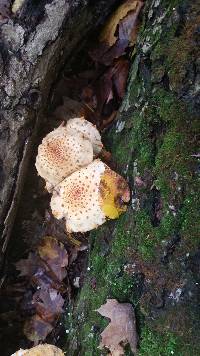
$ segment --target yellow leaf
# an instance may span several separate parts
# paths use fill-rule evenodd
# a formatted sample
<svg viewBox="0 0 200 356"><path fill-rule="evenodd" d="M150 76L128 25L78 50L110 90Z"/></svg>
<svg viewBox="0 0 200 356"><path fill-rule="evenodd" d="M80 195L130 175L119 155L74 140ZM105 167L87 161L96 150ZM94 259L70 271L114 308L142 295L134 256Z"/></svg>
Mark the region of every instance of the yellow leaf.
<svg viewBox="0 0 200 356"><path fill-rule="evenodd" d="M117 9L109 19L104 28L100 36L100 40L101 42L105 42L109 44L109 46L113 46L118 38L115 35L116 30L119 23L123 18L125 18L130 11L136 11L138 4L142 2L141 1L135 0L128 0L120 6Z"/></svg>

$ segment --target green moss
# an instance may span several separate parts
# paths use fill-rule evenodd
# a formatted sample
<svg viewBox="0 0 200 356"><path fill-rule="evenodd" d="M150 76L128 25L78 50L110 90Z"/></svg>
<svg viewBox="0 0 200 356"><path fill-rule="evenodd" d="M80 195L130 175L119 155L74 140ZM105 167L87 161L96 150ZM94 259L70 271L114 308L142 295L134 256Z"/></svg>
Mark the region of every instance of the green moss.
<svg viewBox="0 0 200 356"><path fill-rule="evenodd" d="M142 330L140 347L139 354L139 356L165 356L178 355L176 352L176 339L173 334L167 334L162 335L158 333L154 332L147 327L143 327L145 328Z"/></svg>
<svg viewBox="0 0 200 356"><path fill-rule="evenodd" d="M167 332L162 334L158 332L152 330L147 326L145 326L142 331L141 337L141 341L139 351L139 356L170 356L174 355L179 356L199 356L199 348L196 346L189 343L184 343L183 339L174 335L173 333Z"/></svg>
<svg viewBox="0 0 200 356"><path fill-rule="evenodd" d="M151 26L140 35L141 42L149 35L149 41L152 47L150 56L152 76L159 79L154 86L153 91L149 90L150 86L145 84L150 81L138 66L139 53L135 59L132 72L133 78L129 87L129 100L131 104L131 109L121 117L125 124L123 130L117 133L115 125L105 136L105 144L107 148L111 148L113 160L117 166L117 171L126 176L129 181L135 197L139 201L136 209L130 206L126 214L120 217L115 223L111 221L90 235L92 244L89 266L90 270L80 294L78 304L74 313L74 320L71 325L69 338L81 339L81 355L101 355L98 349L100 333L107 324L106 320L95 311L100 305L104 304L107 298L115 298L122 302L130 302L137 306L140 296L137 286L137 276L125 272L125 265L138 259L145 275L145 268L150 268L149 276L154 277L154 270L153 266L156 262L155 272L162 268L161 280L165 279L165 288L173 288L172 272L181 275L179 260L171 256L169 271L160 262L165 246L172 241L174 236L179 236L181 243L181 248L177 247L180 259L200 243L199 210L200 203L199 182L197 171L197 159L191 155L199 152L196 132L199 131L199 123L188 104L188 108L177 98L176 93L183 77L186 64L192 59L188 45L192 27L186 29L181 36L175 38L174 34L178 27L178 23L171 24L161 35L159 29L153 33ZM141 325L141 332L139 356L169 356L173 355L182 356L197 356L196 350L191 350L184 338L179 338L170 332L163 319L161 327L163 334L151 330L145 325ZM173 7L181 1L161 1L161 6L166 6L166 22L169 17ZM160 201L159 221L154 222L155 214L154 197L155 189ZM141 188L134 185L134 179L136 175L147 181L146 186ZM160 83L164 74L169 76L170 82L170 89ZM80 317L80 329L74 337L74 325ZM143 304L148 314L151 309L150 302L144 300ZM156 284L155 288L159 295L161 286ZM140 310L137 317L141 322L142 314ZM132 354L127 350L126 355ZM170 91L172 85L174 92ZM150 177L148 182L146 175Z"/></svg>
<svg viewBox="0 0 200 356"><path fill-rule="evenodd" d="M178 132L174 129L168 132L164 137L164 141L156 157L154 172L155 176L157 177L156 182L156 187L161 191L162 195L165 199L169 201L170 194L173 195L179 184L183 183L185 179L187 179L190 174L187 164L190 159L188 149L186 143L186 136L184 132Z"/></svg>
<svg viewBox="0 0 200 356"><path fill-rule="evenodd" d="M145 211L138 211L135 215L135 238L137 242L137 248L140 255L145 259L151 259L156 256L155 255L155 246L157 243L157 241L154 229L151 223L150 219L148 215Z"/></svg>

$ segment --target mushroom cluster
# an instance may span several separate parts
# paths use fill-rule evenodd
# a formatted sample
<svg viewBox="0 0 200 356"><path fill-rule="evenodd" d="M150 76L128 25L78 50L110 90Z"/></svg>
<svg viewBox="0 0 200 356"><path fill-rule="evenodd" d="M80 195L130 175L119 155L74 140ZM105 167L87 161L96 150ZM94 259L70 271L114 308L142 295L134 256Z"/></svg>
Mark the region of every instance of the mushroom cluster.
<svg viewBox="0 0 200 356"><path fill-rule="evenodd" d="M64 218L66 223L66 230L69 232L87 232L101 225L108 219L113 219L118 218L120 214L126 210L126 205L130 199L130 193L128 185L125 179L110 169L107 165L97 158L103 147L100 134L94 125L83 118L75 118L69 120L66 126L61 126L48 134L43 140L38 149L38 154L36 160L36 167L39 175L45 179L47 191L52 192L51 204L52 214L58 219Z"/></svg>
<svg viewBox="0 0 200 356"><path fill-rule="evenodd" d="M87 165L92 162L94 158L102 149L101 137L96 127L86 120L82 118L69 119L66 126L62 125L47 135L39 146L38 149L38 154L36 158L36 168L40 176L45 179L47 191L52 191L53 188L72 173Z"/></svg>

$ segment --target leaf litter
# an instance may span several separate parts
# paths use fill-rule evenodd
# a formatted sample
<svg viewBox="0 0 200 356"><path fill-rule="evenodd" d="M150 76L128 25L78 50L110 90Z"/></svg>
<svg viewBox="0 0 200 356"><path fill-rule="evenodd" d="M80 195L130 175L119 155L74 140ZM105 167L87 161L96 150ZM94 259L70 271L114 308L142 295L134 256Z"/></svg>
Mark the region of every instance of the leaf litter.
<svg viewBox="0 0 200 356"><path fill-rule="evenodd" d="M29 299L28 304L31 304L34 309L35 313L32 317L25 322L24 331L25 334L28 339L36 344L41 340L45 340L47 336L53 329L54 323L63 311L63 306L65 301L60 292L66 290L64 287L63 281L67 274L68 258L68 254L63 244L51 236L47 236L42 239L40 244L35 252L30 252L28 258L20 260L16 263L16 267L20 272L20 276L28 278L29 283L34 289L31 300Z"/></svg>
<svg viewBox="0 0 200 356"><path fill-rule="evenodd" d="M73 100L78 109L79 114L81 113L86 119L94 123L98 129L103 130L111 125L115 119L120 105L125 93L130 64L130 59L129 55L135 45L140 22L140 12L145 2L138 0L127 0L121 5L108 20L101 33L97 45L88 51L88 61L90 68L72 75L66 72L58 85L59 88L63 88L62 94L64 93L63 103L59 108L62 120L67 120L70 107L69 103L66 106L66 100ZM56 108L55 115L58 116L58 108Z"/></svg>

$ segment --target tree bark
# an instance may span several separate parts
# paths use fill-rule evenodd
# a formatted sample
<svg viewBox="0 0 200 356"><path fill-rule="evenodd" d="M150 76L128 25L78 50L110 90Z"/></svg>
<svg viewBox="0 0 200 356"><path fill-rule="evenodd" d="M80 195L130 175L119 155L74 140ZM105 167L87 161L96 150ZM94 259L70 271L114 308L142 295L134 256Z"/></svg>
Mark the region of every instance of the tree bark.
<svg viewBox="0 0 200 356"><path fill-rule="evenodd" d="M48 104L48 97L50 89L65 61L70 59L72 52L81 46L80 41L84 39L91 30L101 23L107 15L115 1L100 1L92 2L88 0L80 0L74 1L60 0L44 1L35 4L31 1L25 1L19 13L0 23L1 38L0 43L0 100L1 104L0 115L0 213L1 244L3 253L5 252L20 195L27 164L37 128L44 115L44 109Z"/></svg>

